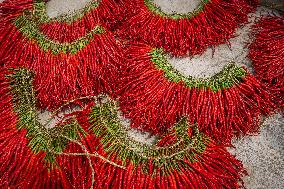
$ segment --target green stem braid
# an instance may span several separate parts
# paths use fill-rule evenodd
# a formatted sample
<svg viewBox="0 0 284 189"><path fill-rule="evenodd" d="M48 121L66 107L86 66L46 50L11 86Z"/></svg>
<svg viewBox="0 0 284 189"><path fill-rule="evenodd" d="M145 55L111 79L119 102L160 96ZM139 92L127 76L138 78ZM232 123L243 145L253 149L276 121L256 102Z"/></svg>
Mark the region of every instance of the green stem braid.
<svg viewBox="0 0 284 189"><path fill-rule="evenodd" d="M90 114L90 121L91 125L90 130L98 137L102 139L100 141L104 149L108 153L108 157L116 156L118 161L122 161L123 166L128 162L130 162L137 167L141 166L144 171L148 172L148 162L151 161L156 170L160 168L165 175L170 171L179 167L181 162L185 159L191 162L196 162L198 154L203 153L209 140L206 136L198 132L198 129L194 126L194 133L193 137L189 137L187 133L189 126L185 118L181 119L173 128L177 137L177 143L164 147L159 147L156 145L151 145L136 141L129 136L128 131L121 123L118 117L118 107L115 102L110 100L106 103L94 106Z"/></svg>
<svg viewBox="0 0 284 189"><path fill-rule="evenodd" d="M55 162L57 153L62 153L69 142L66 138L69 138L73 140L79 139L81 135L85 135L84 131L76 120L77 119L69 119L68 121L64 121L64 124L53 128L47 128L38 121L38 117L36 105L36 101L35 92L32 85L33 81L33 74L26 69L21 69L17 70L14 70L15 72L6 76L10 81L10 85L13 96L13 106L14 110L18 115L19 120L16 128L20 130L24 129L27 131L26 136L29 140L28 145L32 151L36 154L42 152L46 153L45 159L47 164L51 165Z"/></svg>
<svg viewBox="0 0 284 189"><path fill-rule="evenodd" d="M83 8L77 11L70 15L71 14L65 14L54 18L50 18L47 14L46 7L46 2L45 2L42 0L34 0L34 5L33 3L34 10L34 14L37 19L40 23L48 23L56 21L59 22L63 22L69 24L71 24L76 21L83 18L84 16L93 10L99 7L100 3L101 0L93 0L90 2Z"/></svg>
<svg viewBox="0 0 284 189"><path fill-rule="evenodd" d="M161 10L161 8L156 5L153 1L154 0L144 0L145 6L152 12L156 15L158 15L162 17L173 19L175 20L180 19L189 19L197 15L203 11L206 4L210 2L210 0L201 0L201 2L197 8L191 12L184 14L175 13L171 14L168 14Z"/></svg>
<svg viewBox="0 0 284 189"><path fill-rule="evenodd" d="M171 65L168 61L163 49L159 49L155 48L148 54L151 56L151 60L156 68L163 71L164 72L164 76L172 82L179 83L179 82L183 82L186 87L191 88L208 88L215 92L221 90L230 88L235 85L241 82L243 79L247 74L246 70L244 68L240 67L233 63L231 63L224 67L223 70L213 76L209 78L199 79L194 78L190 76L185 76L182 74Z"/></svg>

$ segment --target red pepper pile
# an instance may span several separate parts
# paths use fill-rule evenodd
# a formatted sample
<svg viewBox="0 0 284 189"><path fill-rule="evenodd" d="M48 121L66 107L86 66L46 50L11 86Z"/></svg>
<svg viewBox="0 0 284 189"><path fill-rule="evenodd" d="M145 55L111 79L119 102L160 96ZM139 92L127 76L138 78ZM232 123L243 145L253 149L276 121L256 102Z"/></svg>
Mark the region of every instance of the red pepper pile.
<svg viewBox="0 0 284 189"><path fill-rule="evenodd" d="M283 17L271 16L260 18L260 20L253 27L255 38L253 42L250 46L249 57L252 61L255 72L256 77L260 79L263 83L267 84L271 92L276 96L275 101L279 106L282 110L284 106L284 21Z"/></svg>
<svg viewBox="0 0 284 189"><path fill-rule="evenodd" d="M162 174L163 167L157 168L154 161L150 159L145 163L126 161L126 164L123 164L123 158L115 152L110 153L106 152L106 148L111 148L112 144L103 144L110 140L115 140L115 138L107 138L104 136L99 137L92 134L92 130L100 129L100 125L93 125L90 122L90 116L91 110L86 109L77 115L80 123L84 129L91 133L81 143L85 146L90 154L97 153L107 158L111 161L119 165L123 165L125 168L118 167L106 162L103 159L90 157L95 170L95 174L94 178L95 188L135 188L139 189L166 188L170 189L175 188L190 188L194 189L201 188L238 188L243 185L240 177L246 173L241 162L236 159L221 145L217 145L213 140L209 140L206 144L205 151L200 154L196 154L196 162L192 162L188 160L181 161L178 169ZM64 167L64 171L72 185L76 188L88 188L92 186L91 170L86 165L86 158L75 156L71 157L67 155L63 155L58 158L61 166ZM171 143L178 142L167 135L160 139L159 145L165 148ZM75 144L70 144L65 153L84 153L81 147ZM125 154L125 158L136 152ZM78 167L82 167L78 173ZM146 166L148 171L144 171ZM131 148L125 151L131 151ZM113 151L118 150L113 148ZM97 119L101 119L99 116ZM164 141L168 143L166 145Z"/></svg>
<svg viewBox="0 0 284 189"><path fill-rule="evenodd" d="M256 9L257 0L212 0L205 4L203 10L199 13L191 18L183 18L175 19L157 15L151 11L149 9L145 4L144 0L125 0L124 3L128 11L126 19L119 33L121 37L131 40L143 42L159 48L161 47L176 56L192 55L201 54L209 47L214 47L220 44L227 43L230 38L234 37L234 32L239 26L241 24L247 21L248 17L248 13L252 12Z"/></svg>
<svg viewBox="0 0 284 189"><path fill-rule="evenodd" d="M81 13L83 17L80 19L75 20L70 23L65 22L60 20L60 16L58 20L54 19L47 23L43 23L40 27L41 31L50 39L58 41L62 43L65 42L71 42L74 40L86 35L90 31L99 23L100 23L105 27L111 31L116 29L120 23L124 18L122 14L123 10L123 5L120 1L114 0L103 0L98 2L98 7L90 10L85 13Z"/></svg>
<svg viewBox="0 0 284 189"><path fill-rule="evenodd" d="M182 188L203 189L238 188L243 187L241 176L246 173L241 162L226 151L226 145L231 145L232 137L258 132L261 115L268 115L278 108L278 101L283 108L283 42L283 19L279 17L263 18L255 27L257 32L255 41L250 47L250 57L253 61L257 77L252 76L245 68L238 68L217 79L192 81L161 63L157 68L157 58L152 53L153 49L163 48L167 52L177 56L201 54L207 49L229 41L240 24L245 23L249 13L255 10L258 0L213 0L206 2L201 10L193 16L183 17L158 14L145 5L151 0L102 0L91 4L73 15L50 18L46 15L44 0L5 0L0 6L0 177L0 188L68 188L130 188L144 189L161 188ZM154 145L145 145L136 141L128 143L131 139L126 132L121 132L120 127L125 129L119 119L117 109L96 109L98 104L97 95L108 94L110 99L118 101L119 109L124 117L130 118L132 126L160 137ZM47 128L39 122L37 113L46 109L56 115L58 108L78 106L82 109L64 116L54 128ZM193 143L195 133L189 125L184 131L175 126L183 119L196 126L206 140L201 137ZM25 70L30 75L21 77L16 70ZM179 131L186 137L180 140ZM167 149L174 149L179 146L177 153ZM136 142L140 148L135 150ZM28 81L32 73L34 78ZM19 79L14 81L12 75ZM162 156L156 156L159 152Z"/></svg>
<svg viewBox="0 0 284 189"><path fill-rule="evenodd" d="M25 1L18 4L18 2L9 0L1 4L1 11L6 15L0 18L0 58L7 67L25 67L34 71L36 76L34 84L39 94L40 103L43 108L47 107L52 109L64 102L80 96L95 95L102 93L110 93L114 88L119 66L122 62L123 58L121 47L116 41L112 33L106 30L100 34L92 34L87 44L78 44L82 46L75 47L76 52L65 52L60 48L56 54L52 51L52 44L64 46L68 41L71 45L75 41L81 40L81 35L85 35L89 31L91 27L105 25L100 23L100 19L96 19L97 11L93 11L86 15L84 20L79 20L72 23L74 27L65 23L57 23L55 19L47 23L36 23L36 15L31 15L35 17L30 22L35 25L31 26L39 31L36 33L31 33L32 37L28 36L25 32L30 30L25 28L24 22L29 18L29 11L33 11L32 1ZM46 44L36 39L37 35L45 36L42 40L51 41L50 49L44 50ZM76 32L76 28L83 31L70 39L65 39L71 36L71 33ZM27 16L16 26L15 22L22 14ZM54 27L54 24L60 24L63 30ZM58 32L57 35L51 36L52 32ZM87 27L83 28L79 27L83 24ZM47 32L51 35L46 36Z"/></svg>
<svg viewBox="0 0 284 189"><path fill-rule="evenodd" d="M209 88L198 87L188 88L183 81L176 83L171 81L164 76L165 72L156 68L151 60L151 46L139 43L129 45L126 53L129 60L129 70L122 79L122 87L120 87L120 106L128 115L132 120L133 127L141 126L146 130L156 133L163 132L184 115L187 115L191 121L198 123L200 130L217 141L223 143L231 143L232 137L255 132L259 129L260 114L268 115L276 107L271 100L270 93L267 92L267 88L249 73L238 83L227 89L215 91Z"/></svg>
<svg viewBox="0 0 284 189"><path fill-rule="evenodd" d="M27 189L28 188L56 188L60 187L65 178L57 177L62 170L57 169L49 170L44 161L45 154L43 153L34 154L28 145L27 132L25 129L18 129L19 118L16 112L14 112L13 95L9 84L10 80L6 78L7 74L11 74L12 72L5 69L0 69L0 120L1 124L0 129L0 188L14 188L14 187Z"/></svg>
<svg viewBox="0 0 284 189"><path fill-rule="evenodd" d="M205 152L198 157L200 161L195 163L187 162L182 162L183 166L179 170L175 170L169 175L161 175L157 169L156 171L156 175L147 174L143 173L143 169L142 165L137 168L131 163L127 164L126 169L119 168L107 163L99 158L92 158L93 165L95 170L95 184L94 188L102 189L105 188L120 188L151 189L155 188L176 189L191 189L206 188L210 187L215 189L224 188L237 188L242 187L241 175L246 175L242 163L229 153L225 148L217 145L212 141L208 145ZM92 185L91 172L85 157L72 156L74 157L64 156L59 157L59 158L69 181L76 188L88 188ZM88 149L90 153L95 152L102 154L107 158L109 154L105 154L102 148L98 149L94 147L99 144L98 139L90 136L86 138L86 140L83 144L89 147ZM71 144L66 152L70 152L85 153L77 145ZM118 159L121 157L112 156L110 160ZM151 163L147 164L149 169L153 169Z"/></svg>
<svg viewBox="0 0 284 189"><path fill-rule="evenodd" d="M109 150L114 143L110 141L118 141L121 136L114 133L114 137L110 138L105 135L94 135L93 133L102 128L100 127L106 127L105 131L101 130L102 133L113 132L111 124L113 120L105 120L106 125L100 125L93 122L100 121L105 117L91 117L92 109L96 103L91 102L82 110L66 116L75 116L78 122L85 132L84 137L78 141L68 143L63 153L56 156L56 161L52 163L45 159L48 154L40 151L35 153L29 140L34 140L29 130L20 128L23 120L22 113L25 114L30 112L21 112L15 113L14 106L18 104L20 99L25 97L17 96L19 91L8 85L18 85L22 84L6 78L12 74L19 74L15 71L9 71L2 68L0 78L0 106L1 104L0 120L2 123L0 129L0 179L1 177L0 187L5 188L11 187L20 188L98 188L143 188L147 189L156 188L205 188L209 186L211 188L237 188L242 185L241 178L241 174L246 174L241 162L227 152L223 145L218 145L212 140L206 139L203 144L197 144L199 148L194 148L181 159L174 165L179 169L169 170L165 167L157 167L154 159L147 159L148 164L136 162L127 161L127 158L138 152L130 149L125 149L126 144L119 144L120 148L126 151L124 158L126 158L126 163L121 163L124 161L122 156L116 153L117 149ZM176 138L169 137L171 132L160 139L158 146L165 148L169 146L175 147L171 143L178 145L181 141L176 140ZM188 138L193 137L193 131L189 128L187 132L183 134ZM188 150L185 146L179 153ZM26 80L25 76L20 79L20 81ZM77 154L87 154L88 155L77 155ZM190 159L186 156L195 158ZM55 127L61 127L60 124ZM119 167L115 165L124 165Z"/></svg>
<svg viewBox="0 0 284 189"><path fill-rule="evenodd" d="M1 32L4 26L5 27L8 25L10 24L8 23L14 20L14 19L22 14L24 10L32 10L33 4L33 0L6 0L1 3L0 4L1 25L0 26ZM2 43L2 39L3 35L0 36L1 41Z"/></svg>

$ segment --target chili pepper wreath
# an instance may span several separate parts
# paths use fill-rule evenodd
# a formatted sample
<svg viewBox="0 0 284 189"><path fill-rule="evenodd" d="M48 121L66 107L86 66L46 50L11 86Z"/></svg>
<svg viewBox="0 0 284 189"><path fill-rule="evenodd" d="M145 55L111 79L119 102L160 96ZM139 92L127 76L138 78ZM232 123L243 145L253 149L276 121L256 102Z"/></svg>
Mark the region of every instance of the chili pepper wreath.
<svg viewBox="0 0 284 189"><path fill-rule="evenodd" d="M71 125L74 125L74 131L80 129L79 125L71 122L65 126L48 129L37 120L37 109L35 105L35 92L32 87L32 73L25 69L11 70L1 69L0 76L0 122L1 120L0 132L0 188L51 188L64 187L64 183L68 180L57 166L55 162L56 156L49 152L52 150L59 152L63 150L66 142L64 138L57 136L58 132L63 132L67 136L74 139L78 136L71 128Z"/></svg>
<svg viewBox="0 0 284 189"><path fill-rule="evenodd" d="M96 95L102 92L111 92L114 88L117 75L117 69L122 62L123 58L120 46L116 41L113 35L98 23L92 23L93 28L83 36L75 39L70 42L62 42L51 39L44 34L40 28L41 22L48 22L43 15L42 21L38 19L39 14L36 6L32 7L27 3L23 5L12 4L11 1L0 8L1 12L5 12L5 16L1 17L0 26L0 58L7 66L22 66L32 70L36 73L34 84L39 93L38 97L43 107L47 107L52 108L62 104L63 101L73 99L80 96L92 95ZM25 10L19 11L20 7Z"/></svg>
<svg viewBox="0 0 284 189"><path fill-rule="evenodd" d="M271 92L275 94L276 98L275 100L278 105L283 109L284 105L284 21L283 17L271 16L260 18L258 23L253 26L253 32L255 36L254 40L250 46L249 51L249 57L252 61L256 76L264 83L268 85Z"/></svg>
<svg viewBox="0 0 284 189"><path fill-rule="evenodd" d="M185 14L168 14L164 12L151 0L127 0L123 2L127 8L128 14L128 18L123 24L121 32L119 32L120 36L127 39L144 42L155 47L164 48L167 52L171 52L174 56L194 55L203 53L208 47L216 46L225 43L229 43L228 40L234 36L234 33L240 24L246 22L248 17L248 13L254 11L258 1L256 0L201 0L199 6L192 12Z"/></svg>
<svg viewBox="0 0 284 189"><path fill-rule="evenodd" d="M166 136L161 138L154 146L149 146L131 139L127 134L127 130L119 120L117 106L115 102L109 99L103 103L100 98L86 97L95 99L95 101L86 106L84 110L74 113L75 117L66 116L55 127L49 128L39 122L37 115L36 100L36 93L32 86L33 74L26 69L11 69L10 71L2 69L0 80L0 101L1 105L0 150L0 186L6 188L74 188L107 188L111 187L118 188L151 188L155 187L162 188L182 188L190 186L194 188L205 188L209 185L213 188L238 188L241 183L241 175L246 173L241 163L232 156L222 147L218 146L211 140L203 134L194 126L190 126L185 119L181 119Z"/></svg>
<svg viewBox="0 0 284 189"><path fill-rule="evenodd" d="M36 19L41 23L40 29L44 35L53 40L56 40L62 43L65 42L70 42L86 35L96 27L97 23L101 23L105 27L110 30L114 30L119 25L123 17L122 13L123 7L119 0L93 0L88 3L84 8L78 11L72 15L64 15L53 18L50 18L47 14L46 8L46 4L43 0L38 0L33 4L34 8Z"/></svg>
<svg viewBox="0 0 284 189"><path fill-rule="evenodd" d="M188 115L192 121L198 124L200 131L211 137L216 141L224 143L230 143L233 136L238 136L242 134L246 134L255 132L259 129L260 116L270 114L275 107L271 99L271 95L267 92L267 88L263 85L245 69L237 66L233 62L224 67L222 71L209 78L197 79L190 76L185 76L179 72L168 62L163 49L157 49L141 43L135 43L129 45L126 51L129 61L129 71L122 79L122 89L118 92L120 96L120 104L123 111L127 112L127 116L132 119L134 127L142 125L142 128L155 133L159 133L170 127L173 123L183 115Z"/></svg>
<svg viewBox="0 0 284 189"><path fill-rule="evenodd" d="M95 170L95 175L93 181L96 188L166 188L193 188L239 188L242 184L241 175L245 173L242 164L227 152L225 148L217 145L210 139L202 133L200 133L195 125L189 125L186 119L182 119L177 122L168 133L162 136L153 144L149 144L138 141L129 136L127 127L121 122L121 117L118 112L118 104L112 100L108 99L102 103L96 102L89 112L89 114L85 114L85 121L80 122L84 130L88 130L90 134L85 140L84 145L88 147L88 153L91 155L98 153L112 162L107 164L103 158L97 158L93 163ZM84 179L90 180L90 174L86 173L81 176L81 181L77 183L84 183ZM77 156L86 154L81 150L74 154L74 162L78 157L80 162L82 158ZM67 164L70 160L70 154L66 154ZM81 121L84 116L81 115Z"/></svg>
<svg viewBox="0 0 284 189"><path fill-rule="evenodd" d="M2 14L11 17L11 11L13 12L13 16L17 16L21 12L26 9L33 10L35 14L36 19L41 23L40 29L48 38L62 42L69 42L84 36L92 30L99 22L105 27L112 30L117 26L122 18L123 4L121 4L119 0L93 0L89 2L86 6L72 14L61 15L53 18L51 18L47 15L46 4L46 0L6 0L1 4Z"/></svg>
<svg viewBox="0 0 284 189"><path fill-rule="evenodd" d="M76 188L78 175L85 173L94 176L94 166L93 168L91 157L87 154L85 159L80 162L74 161L70 157L68 160L70 164L65 163L68 161L60 156L63 154L67 154L71 156L74 148L87 135L79 123L80 119L77 122L76 116L80 111L84 112L84 109L58 116L61 111L71 105L80 105L79 108L89 109L83 106L85 100L95 99L95 97L81 97L68 102L53 112L51 117L43 124L40 120L39 111L41 111L36 105L37 101L36 92L33 87L33 78L34 74L28 70L23 68L7 70L3 68L0 73L0 119L1 123L0 132L0 188L21 188L25 189L36 188L46 188L50 189L57 188ZM57 115L57 122L55 126L50 126L50 124ZM103 158L105 163L111 162L99 155L95 155L96 158ZM84 146L82 150L86 153ZM67 174L71 171L71 175ZM86 176L83 180L87 180Z"/></svg>

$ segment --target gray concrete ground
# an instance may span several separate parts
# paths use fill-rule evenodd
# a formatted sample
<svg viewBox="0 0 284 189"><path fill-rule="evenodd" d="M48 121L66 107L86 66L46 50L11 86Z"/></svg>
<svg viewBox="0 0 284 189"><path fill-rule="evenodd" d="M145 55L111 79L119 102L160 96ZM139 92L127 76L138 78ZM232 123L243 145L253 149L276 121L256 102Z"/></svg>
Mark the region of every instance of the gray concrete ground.
<svg viewBox="0 0 284 189"><path fill-rule="evenodd" d="M236 155L238 159L242 161L249 175L244 177L245 186L249 189L280 189L284 188L284 161L283 157L284 153L283 145L284 137L283 135L284 131L284 126L283 128L284 121L283 116L278 114L266 120L261 129L260 135L254 136L247 136L243 138L236 140L233 145L237 148L229 150Z"/></svg>
<svg viewBox="0 0 284 189"><path fill-rule="evenodd" d="M271 8L279 10L284 11L284 1L282 0L260 0L261 4Z"/></svg>
<svg viewBox="0 0 284 189"><path fill-rule="evenodd" d="M245 186L249 189L279 189L284 188L284 151L283 147L284 135L284 118L279 114L277 114L272 117L266 119L258 136L248 136L234 140L235 149L230 149L231 153L235 154L244 164L250 176L244 176ZM232 46L231 50L225 45L218 46L215 50L214 56L212 58L212 49L208 49L203 55L193 57L190 61L190 58L186 58L180 59L169 57L170 62L181 72L186 75L191 75L195 77L208 77L219 71L227 62L232 60L236 62L237 64L246 66L253 72L250 61L246 58L247 50L245 46L249 39L248 32L249 34L250 25L261 15L272 11L265 8L259 8L257 13L251 15L250 23L244 26L237 31L238 37L231 39ZM61 14L65 14L80 9L86 5L91 0L51 0L48 4L47 8L48 14L52 17ZM154 0L165 12L174 12L185 13L191 11L199 4L200 0ZM133 130L130 133L133 137L140 141L144 141L150 144L153 140L147 133L143 133ZM49 116L48 112L41 116L41 120L47 120ZM281 4L281 0L273 0L273 2L280 2ZM266 2L272 2L271 0L263 0ZM125 124L127 125L127 119Z"/></svg>

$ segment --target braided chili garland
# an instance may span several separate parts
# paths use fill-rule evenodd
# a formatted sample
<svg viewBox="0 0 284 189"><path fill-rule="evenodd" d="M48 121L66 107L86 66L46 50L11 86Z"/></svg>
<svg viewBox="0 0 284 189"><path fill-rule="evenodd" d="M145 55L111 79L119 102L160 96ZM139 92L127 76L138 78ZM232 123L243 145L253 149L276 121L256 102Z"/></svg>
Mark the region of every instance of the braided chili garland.
<svg viewBox="0 0 284 189"><path fill-rule="evenodd" d="M105 27L110 30L115 30L120 23L123 18L122 11L123 13L123 6L119 0L93 0L89 3L82 9L78 11L72 15L64 15L53 18L49 18L46 12L46 3L41 0L39 0L34 3L34 8L36 17L41 24L40 29L44 35L51 39L61 42L70 42L83 36L84 36L96 27L97 23L101 23Z"/></svg>
<svg viewBox="0 0 284 189"><path fill-rule="evenodd" d="M3 29L3 27L6 27L9 22L13 21L16 17L22 14L24 10L32 10L33 6L33 0L5 0L1 3L0 4L0 10L1 20L0 29Z"/></svg>
<svg viewBox="0 0 284 189"><path fill-rule="evenodd" d="M30 188L62 188L66 187L65 183L68 182L67 178L63 175L61 170L55 167L55 156L50 153L50 150L60 151L64 149L66 141L58 136L57 135L58 132L64 132L68 137L77 138L76 127L73 128L74 132L67 126L53 128L49 130L39 123L36 117L35 98L35 93L32 86L32 74L25 69L7 71L6 69L1 69L0 76L0 108L1 106L0 117L1 124L0 131L0 188L21 188L25 189ZM78 129L80 127L76 124Z"/></svg>
<svg viewBox="0 0 284 189"><path fill-rule="evenodd" d="M88 3L85 7L71 15L68 14L55 17L56 18L51 18L47 15L46 6L46 0L6 0L2 3L0 3L1 10L1 14L6 15L5 21L9 18L13 18L18 15L25 10L29 9L34 11L35 16L38 22L41 23L39 28L44 35L53 40L61 42L71 42L74 40L86 35L88 33L99 23L105 27L110 30L114 30L123 18L123 14L122 14L124 10L123 5L119 0L93 0Z"/></svg>
<svg viewBox="0 0 284 189"><path fill-rule="evenodd" d="M128 113L128 117L132 119L134 127L141 126L145 129L155 133L159 133L170 127L183 115L188 115L192 121L198 124L200 131L211 137L216 141L223 143L231 143L232 137L255 132L259 129L260 116L269 114L275 107L271 100L271 94L267 92L267 88L263 85L244 69L233 64L227 65L221 72L210 78L202 79L197 79L184 76L176 70L168 63L163 50L159 49L154 49L148 45L135 43L128 46L126 54L128 55L129 63L128 71L122 79L122 89L119 91L122 110Z"/></svg>
<svg viewBox="0 0 284 189"><path fill-rule="evenodd" d="M42 107L54 108L66 101L82 96L92 95L96 95L102 92L107 92L111 93L115 85L118 70L117 69L122 62L123 58L120 45L116 43L114 36L98 23L94 24L94 28L85 35L70 42L61 43L46 36L40 29L40 25L42 21L38 21L38 14L33 8L20 11L17 9L15 11L11 4L0 7L0 12L6 12L5 17L1 17L0 30L0 58L7 66L23 66L34 71L36 74L34 82L36 89L39 93L38 97ZM24 7L20 6L16 8L20 8L27 8L26 3ZM12 19L7 19L11 13Z"/></svg>
<svg viewBox="0 0 284 189"><path fill-rule="evenodd" d="M128 11L128 16L123 25L122 29L119 33L121 37L128 39L147 43L155 47L161 47L176 56L192 55L201 54L209 47L213 47L223 43L227 43L230 38L234 37L234 33L240 24L246 22L248 17L248 14L256 9L257 0L201 0L201 4L194 12L186 14L166 14L151 1L153 0L127 0L123 2Z"/></svg>
<svg viewBox="0 0 284 189"><path fill-rule="evenodd" d="M87 158L81 161L78 167L73 166L79 162L70 160L71 164L66 164L66 159L62 159L61 154L71 154L74 147L82 147L80 140L86 137L86 133L77 120L76 117L79 111L61 116L61 121L52 128L47 128L50 118L45 124L39 123L38 110L36 106L36 92L33 88L33 73L24 68L16 69L12 69L8 70L3 68L0 73L0 103L1 107L0 118L1 123L0 132L0 188L21 188L25 189L36 188L46 188L50 189L57 188L73 188L77 177L73 177L82 171L90 175L94 176L94 168L90 156L98 158L103 158L104 163L110 163L115 166L122 167L97 154L86 154ZM95 97L81 97L79 104L83 103L85 99L95 99ZM77 99L70 102L64 106L71 104L77 104ZM58 114L59 109L52 114L54 115ZM83 145L83 152L87 153ZM72 171L71 175L66 173ZM91 164L88 166L85 164Z"/></svg>
<svg viewBox="0 0 284 189"><path fill-rule="evenodd" d="M256 76L264 83L268 85L272 93L276 96L275 100L278 105L283 109L284 105L284 19L281 17L271 16L267 16L269 17L264 17L259 20L258 23L253 26L253 33L255 34L255 38L253 42L249 48L249 57L252 61Z"/></svg>
<svg viewBox="0 0 284 189"><path fill-rule="evenodd" d="M90 109L89 114L80 115L81 120L80 123L84 129L89 131L90 135L86 138L85 143L90 153L97 152L120 165L124 166L124 168L100 161L103 159L93 159L96 168L95 183L95 188L143 188L147 189L154 188L205 188L239 188L242 184L240 176L245 173L241 163L226 151L224 147L219 146L203 134L198 132L198 129L194 126L189 126L186 119L182 119L174 125L170 131L165 135L160 137L158 141L153 145L146 144L136 141L129 136L126 129L120 122L118 115L118 104L109 99L106 103L98 103ZM85 179L90 180L89 175L85 173L81 178L76 187L85 187L90 185L82 185ZM82 152L78 151L75 155L79 156ZM76 161L83 161L81 158ZM65 157L69 158L70 154Z"/></svg>
<svg viewBox="0 0 284 189"><path fill-rule="evenodd" d="M129 188L240 188L240 174L245 173L241 163L232 156L222 147L218 146L203 134L188 126L187 119L181 118L186 114L199 124L199 128L223 142L229 142L235 130L237 135L254 131L260 114L268 114L274 107L266 88L260 84L245 70L232 64L210 79L198 80L184 76L166 64L163 51L137 44L130 48L131 65L127 68L135 75L122 78L123 84L130 84L124 90L135 89L126 93L122 89L122 108L140 125L149 130L158 126L154 132L166 131L173 125L172 130L152 147L132 140L117 120L117 107L113 102L93 107L89 110L83 111L77 116L78 122L74 119L66 121L61 128L57 127L50 130L43 128L37 130L39 123L34 120L35 110L32 91L29 86L33 86L26 68L16 72L0 71L0 103L1 107L0 122L4 123L0 129L0 187L11 188ZM36 6L29 1L9 0L18 4L10 4L6 1L0 9L1 18L0 31L0 41L5 40L0 46L0 56L3 55L5 64L14 66L23 65L37 72L34 83L39 93L39 97L43 107L58 107L63 101L72 99L82 95L92 95L112 90L121 58L120 48L116 46L114 38L100 25L95 24L91 29L80 29L81 25L62 17L51 21L36 11L32 14L25 10L34 10ZM100 56L96 57L98 63L107 59L107 63L94 73L91 61L85 60L92 56L90 52ZM53 32L56 27L61 29L76 28L78 32L61 35ZM79 55L74 64L78 69L71 68L69 60ZM103 39L109 42L108 46L98 42L89 49L91 44ZM51 144L41 132L48 132L52 139ZM25 61L32 61L43 62L39 66L33 63L27 65ZM76 141L86 134L83 128L90 133L87 138ZM88 17L77 14L74 18L83 20ZM144 64L153 62L152 70ZM138 70L142 71L145 67L147 72L139 75ZM51 78L52 82L46 82L45 77ZM94 52L94 48L104 48L104 52L100 49ZM78 72L78 77L73 78L74 72ZM176 18L181 19L181 15L172 15ZM54 65L47 68L50 60ZM160 69L158 77L153 77L157 72ZM22 98L21 93L25 94L27 98ZM95 75L99 77L89 81ZM38 54L45 57L36 58ZM167 84L163 87L159 88L161 84ZM85 67L85 72L80 69ZM69 84L71 79L74 84ZM24 53L26 49L30 53ZM96 83L95 87L90 83Z"/></svg>
<svg viewBox="0 0 284 189"><path fill-rule="evenodd" d="M35 92L32 86L32 73L25 69L13 70L9 71L2 69L0 78L1 110L0 120L2 124L0 128L1 153L0 168L1 187L11 187L27 189L32 188L112 188L167 188L205 188L209 187L216 188L238 188L242 182L240 176L245 173L242 164L227 152L224 147L217 146L214 142L203 134L194 126L189 127L186 119L181 119L168 134L160 138L156 145L149 146L131 139L128 135L126 129L119 121L116 103L111 100L104 102L98 97L95 102L90 103L84 110L74 114L77 118L63 121L61 125L49 129L39 123L36 114L36 105Z"/></svg>

